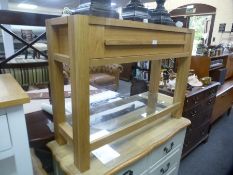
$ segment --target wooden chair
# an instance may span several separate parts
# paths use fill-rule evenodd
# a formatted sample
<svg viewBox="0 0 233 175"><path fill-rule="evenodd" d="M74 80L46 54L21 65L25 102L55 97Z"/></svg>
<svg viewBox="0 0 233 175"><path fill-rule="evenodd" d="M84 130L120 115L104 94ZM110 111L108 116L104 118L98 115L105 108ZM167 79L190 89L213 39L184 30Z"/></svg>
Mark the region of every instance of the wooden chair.
<svg viewBox="0 0 233 175"><path fill-rule="evenodd" d="M34 31L31 30L21 30L21 35L22 39L23 39L28 43L32 42L34 38L38 37L32 32ZM25 52L25 59L27 59L29 51L29 50L28 48ZM35 54L37 53L33 52L33 58L35 58Z"/></svg>

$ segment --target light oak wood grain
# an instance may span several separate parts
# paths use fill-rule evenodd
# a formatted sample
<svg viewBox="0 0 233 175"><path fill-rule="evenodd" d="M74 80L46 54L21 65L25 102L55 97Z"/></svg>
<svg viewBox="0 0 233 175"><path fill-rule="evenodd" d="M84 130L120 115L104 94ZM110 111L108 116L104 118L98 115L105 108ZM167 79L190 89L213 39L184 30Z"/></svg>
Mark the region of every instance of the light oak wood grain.
<svg viewBox="0 0 233 175"><path fill-rule="evenodd" d="M68 21L69 25L68 29L69 31L69 40L70 58L72 58L71 63L71 80L72 102L72 108L73 132L74 140L73 138L74 152L74 162L81 172L87 171L90 167L90 143L89 139L90 133L90 125L89 127L90 120L89 115L90 117L89 110L89 53L88 48L90 47L89 43L89 39L88 16L71 16Z"/></svg>
<svg viewBox="0 0 233 175"><path fill-rule="evenodd" d="M73 130L71 126L66 122L64 123L60 123L59 126L59 131L63 136L65 138L71 143L73 142Z"/></svg>
<svg viewBox="0 0 233 175"><path fill-rule="evenodd" d="M153 45L151 46L156 45L184 45L185 43L185 41L180 41L170 40L172 41L166 40L159 40L161 41L153 40L116 40L118 39L112 40L109 39L105 40L105 45L108 46L115 46L124 45L122 46L127 45Z"/></svg>
<svg viewBox="0 0 233 175"><path fill-rule="evenodd" d="M65 122L65 112L64 91L64 84L63 69L63 64L54 60L54 54L60 52L59 47L59 40L57 37L57 30L51 25L51 21L47 21L46 24L47 35L48 45L48 50L49 70L50 85L51 91L51 96L53 108L54 129L56 141L60 144L64 144L67 142L66 141L59 131L59 124Z"/></svg>
<svg viewBox="0 0 233 175"><path fill-rule="evenodd" d="M159 61L152 61L151 64L150 81L149 83L148 106L147 112L150 113L151 113L155 112L158 98L159 87L159 83L161 78L161 60L157 60Z"/></svg>
<svg viewBox="0 0 233 175"><path fill-rule="evenodd" d="M60 25L67 25L68 23L68 17L62 17L58 18L56 18L48 19L47 22L51 23L49 24L53 26Z"/></svg>
<svg viewBox="0 0 233 175"><path fill-rule="evenodd" d="M94 25L115 26L113 27L123 27L131 29L139 29L156 30L167 31L171 32L182 33L192 33L193 30L192 30L185 28L179 28L171 26L167 26L163 25L146 23L139 22L127 20L126 21L122 20L118 20L109 18L104 18L92 16L92 17L89 18L89 24Z"/></svg>
<svg viewBox="0 0 233 175"><path fill-rule="evenodd" d="M23 90L16 80L9 74L1 74L0 77L0 108L3 108L15 106L22 104L29 103L30 101L29 97L26 92L23 91Z"/></svg>
<svg viewBox="0 0 233 175"><path fill-rule="evenodd" d="M60 62L60 63L64 63L69 65L70 63L70 57L68 55L60 54L56 53L58 54L55 53L54 56L54 60Z"/></svg>
<svg viewBox="0 0 233 175"><path fill-rule="evenodd" d="M91 59L90 61L90 65L93 66L98 66L110 64L118 64L129 63L134 62L145 61L145 59L148 61L157 60L173 58L183 58L188 56L190 54L187 52L181 53L169 53L151 54L146 54L142 56L134 55L129 56L113 57L105 57L101 59Z"/></svg>
<svg viewBox="0 0 233 175"><path fill-rule="evenodd" d="M173 113L173 117L174 117L178 118L182 116L184 102L185 98L185 94L187 86L187 81L190 67L191 61L192 51L193 45L191 44L190 45L186 44L185 48L186 49L184 50L189 52L189 56L185 58L181 59L177 59L177 70L176 83L174 95L173 102L175 103L180 102L181 104L181 108L174 112ZM194 31L191 35L188 35L186 34L185 40L188 42L186 43L193 43L194 37Z"/></svg>

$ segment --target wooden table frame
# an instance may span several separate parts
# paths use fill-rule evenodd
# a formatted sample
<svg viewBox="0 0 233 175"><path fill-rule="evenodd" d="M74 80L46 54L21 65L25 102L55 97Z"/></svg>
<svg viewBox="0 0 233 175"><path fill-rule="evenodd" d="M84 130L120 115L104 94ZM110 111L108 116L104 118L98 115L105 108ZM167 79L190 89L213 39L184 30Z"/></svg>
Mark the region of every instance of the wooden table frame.
<svg viewBox="0 0 233 175"><path fill-rule="evenodd" d="M55 133L56 141L61 145L69 142L73 144L74 158L74 163L81 173L90 168L90 152L106 144L110 143L139 129L162 117L172 113L172 117L179 118L182 116L182 112L189 68L191 60L192 47L194 31L192 30L161 25L147 24L140 22L127 21L89 16L76 15L72 16L56 18L47 20L46 23L48 38L49 66L54 119ZM116 131L92 142L89 141L90 133L89 90L89 67L118 63L116 64L135 62L146 60L152 60L147 111L151 116L135 122L125 127L120 128ZM172 105L158 113L154 110L157 98L160 77L161 59L177 58L177 79L176 88ZM66 121L65 114L63 64L70 64L71 72L72 104L73 124L72 128Z"/></svg>

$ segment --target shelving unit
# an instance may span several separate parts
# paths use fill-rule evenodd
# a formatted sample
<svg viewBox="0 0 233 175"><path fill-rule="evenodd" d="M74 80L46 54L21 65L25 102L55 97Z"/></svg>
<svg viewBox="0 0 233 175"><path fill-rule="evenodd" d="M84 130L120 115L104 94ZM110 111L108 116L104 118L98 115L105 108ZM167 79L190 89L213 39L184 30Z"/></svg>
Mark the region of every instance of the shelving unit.
<svg viewBox="0 0 233 175"><path fill-rule="evenodd" d="M151 137L155 142L149 150L154 149L165 142L190 123L188 120L182 118L182 112L189 68L191 57L192 45L194 33L192 30L160 25L150 24L146 24L141 22L125 21L91 16L73 15L75 16L64 17L47 20L47 27L49 50L49 55L50 77L54 118L55 134L56 142L50 143L49 146L59 162L63 170L68 174L90 174L95 171L110 174L114 174L126 166L125 161L129 161L127 164L135 162L150 152L146 146L142 147L134 146L139 150L127 154L107 167L103 165L90 155L91 151L95 150L103 146L131 136L135 133L143 130L152 125L156 131L161 131L161 125L166 132L162 133L155 138ZM144 61L146 60L151 61L151 69L149 89L149 93L135 96L112 103L111 105L115 107L135 101L140 101L142 97L146 102L143 107L135 109L127 114L121 115L115 120L118 123L115 128L109 129L109 134L95 140L90 141L90 135L94 133L96 128L92 122L93 116L90 112L89 95L89 67L110 64L118 64ZM177 58L177 81L173 99L158 93L161 67L161 60L170 58ZM70 65L71 73L72 103L72 125L66 121L64 103L64 98L63 63ZM154 124L160 120L165 120L167 124L162 125ZM66 161L62 160L62 155L70 155ZM100 126L105 126L112 122L110 120ZM161 100L165 103L161 109ZM102 111L110 108L103 108ZM103 115L101 119L105 119Z"/></svg>

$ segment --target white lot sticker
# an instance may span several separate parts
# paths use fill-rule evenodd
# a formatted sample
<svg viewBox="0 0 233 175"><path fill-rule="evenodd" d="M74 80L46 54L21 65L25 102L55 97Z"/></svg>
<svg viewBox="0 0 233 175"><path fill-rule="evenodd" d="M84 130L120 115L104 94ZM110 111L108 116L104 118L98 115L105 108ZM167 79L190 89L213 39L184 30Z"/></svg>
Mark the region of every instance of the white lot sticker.
<svg viewBox="0 0 233 175"><path fill-rule="evenodd" d="M152 45L157 45L158 44L157 40L152 40Z"/></svg>
<svg viewBox="0 0 233 175"><path fill-rule="evenodd" d="M112 160L120 156L121 155L108 145L106 145L93 151L91 152L104 164L106 164Z"/></svg>

